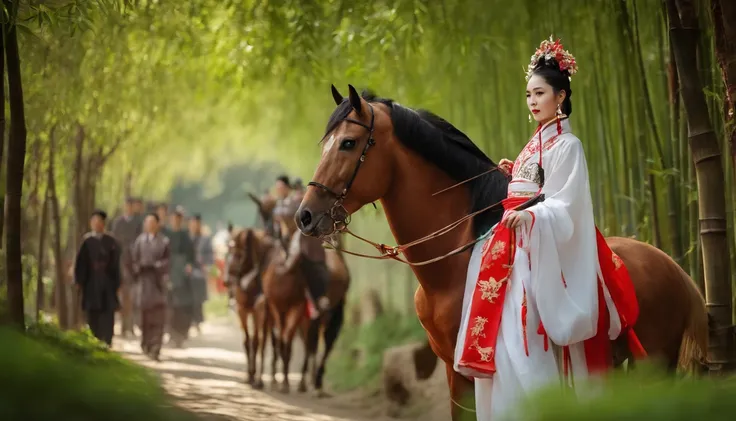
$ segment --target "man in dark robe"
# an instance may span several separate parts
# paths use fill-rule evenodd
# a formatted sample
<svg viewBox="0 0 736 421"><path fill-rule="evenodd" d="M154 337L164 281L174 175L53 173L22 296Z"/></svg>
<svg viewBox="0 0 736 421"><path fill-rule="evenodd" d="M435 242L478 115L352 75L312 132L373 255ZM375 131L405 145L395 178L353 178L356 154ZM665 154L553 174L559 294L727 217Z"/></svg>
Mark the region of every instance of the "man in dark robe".
<svg viewBox="0 0 736 421"><path fill-rule="evenodd" d="M192 271L196 262L194 248L187 229L183 227L183 209L177 208L172 215L168 235L170 242L171 257L170 272L171 287L170 296L171 316L169 330L171 341L175 347L181 347L188 336L188 332L192 322L194 299L192 280Z"/></svg>
<svg viewBox="0 0 736 421"><path fill-rule="evenodd" d="M120 294L122 329L123 336L133 335L134 316L136 297L138 291L133 281L132 269L131 250L133 244L142 231L142 226L133 212L133 199L128 197L123 209L123 214L113 220L111 232L120 245L121 251L121 273L122 277L121 281Z"/></svg>
<svg viewBox="0 0 736 421"><path fill-rule="evenodd" d="M110 235L105 232L105 221L107 217L105 211L95 210L90 220L91 232L87 233L84 237L74 265L75 282L81 290L82 298L82 308L86 312L88 325L95 337L111 346L114 327L114 315L119 305L117 295L120 284L120 250L117 241Z"/></svg>
<svg viewBox="0 0 736 421"><path fill-rule="evenodd" d="M170 250L168 238L159 232L158 214L152 213L146 216L144 222L144 233L139 236L132 247L132 264L134 276L141 287L140 301L141 317L141 347L144 353L151 358L158 361L163 341L164 329L166 319L167 295L170 288L168 279Z"/></svg>
<svg viewBox="0 0 736 421"><path fill-rule="evenodd" d="M212 246L212 239L208 236L202 234L201 215L195 214L189 221L189 233L195 252L195 264L191 275L193 295L192 321L198 331L200 331L200 324L204 321L203 306L204 302L208 299L208 290L207 281L209 269L214 262L214 254Z"/></svg>

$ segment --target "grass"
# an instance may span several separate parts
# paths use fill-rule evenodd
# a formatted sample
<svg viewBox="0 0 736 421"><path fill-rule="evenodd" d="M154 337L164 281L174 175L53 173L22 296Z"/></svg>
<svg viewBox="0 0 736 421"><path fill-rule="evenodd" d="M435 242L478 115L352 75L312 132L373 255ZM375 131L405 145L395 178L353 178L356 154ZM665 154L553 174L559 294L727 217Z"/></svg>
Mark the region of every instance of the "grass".
<svg viewBox="0 0 736 421"><path fill-rule="evenodd" d="M220 318L227 317L230 311L228 304L228 294L221 294L210 292L208 299L204 304L203 310L205 315L205 319Z"/></svg>
<svg viewBox="0 0 736 421"><path fill-rule="evenodd" d="M571 393L565 393L556 386L541 392L520 405L520 409L513 419L527 421L588 421L593 419L597 421L645 420L690 421L701 419L710 421L733 420L736 413L736 380L732 378L723 379L707 378L671 378L656 369L639 364L636 371L627 374L619 373L611 374L605 384L600 381L576 385L576 392L586 396L578 397Z"/></svg>
<svg viewBox="0 0 736 421"><path fill-rule="evenodd" d="M426 340L426 334L416 317L386 313L369 324L352 329L348 327L342 331L328 364L326 379L334 390L338 392L352 390L360 387L371 388L379 386L384 349L412 342Z"/></svg>
<svg viewBox="0 0 736 421"><path fill-rule="evenodd" d="M0 328L0 418L4 421L45 421L53 419L66 418L78 421L95 421L103 419L107 421L164 421L173 420L182 421L197 420L195 416L174 406L161 387L156 376L142 367L127 361L113 352L106 350L104 346L86 332L61 332L54 325L44 323L31 326L25 334L6 328Z"/></svg>

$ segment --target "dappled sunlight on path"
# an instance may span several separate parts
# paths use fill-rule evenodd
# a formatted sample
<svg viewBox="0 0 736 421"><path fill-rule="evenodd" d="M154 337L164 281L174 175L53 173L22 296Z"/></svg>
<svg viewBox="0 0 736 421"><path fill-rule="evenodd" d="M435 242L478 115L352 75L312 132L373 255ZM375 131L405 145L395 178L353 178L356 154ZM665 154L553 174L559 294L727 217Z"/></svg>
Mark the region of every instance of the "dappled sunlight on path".
<svg viewBox="0 0 736 421"><path fill-rule="evenodd" d="M295 390L301 375L293 372L288 375L294 392L288 395L270 391L270 374L265 375L266 391L256 391L244 383L245 358L242 349L242 333L230 318L202 325L202 334L193 337L185 343L185 348L177 349L167 346L162 350L160 362L154 362L141 354L139 339L114 338L114 349L129 359L152 369L160 374L167 392L178 400L180 405L203 415L205 419L254 421L269 420L300 421L358 421L362 420L381 421L380 410L374 397L367 398L358 394L344 395L317 399L311 391L299 395ZM295 342L292 371L301 367L303 352L302 343ZM277 380L281 382L282 376L277 375ZM267 355L267 367L271 358Z"/></svg>

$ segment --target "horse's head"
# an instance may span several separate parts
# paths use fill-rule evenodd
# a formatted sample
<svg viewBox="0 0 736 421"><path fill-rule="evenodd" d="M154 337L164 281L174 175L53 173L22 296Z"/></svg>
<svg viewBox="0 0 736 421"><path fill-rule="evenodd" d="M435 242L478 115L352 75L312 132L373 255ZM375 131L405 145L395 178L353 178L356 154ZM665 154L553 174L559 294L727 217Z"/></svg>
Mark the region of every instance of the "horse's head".
<svg viewBox="0 0 736 421"><path fill-rule="evenodd" d="M391 153L395 143L389 105L379 101L370 103L360 96L353 87L349 85L349 97L344 99L333 85L332 92L337 107L330 118L322 144L322 155L318 166L295 217L298 228L305 234L320 237L330 235L347 224L350 215L367 203L371 203L383 197L390 187L395 156Z"/></svg>
<svg viewBox="0 0 736 421"><path fill-rule="evenodd" d="M250 277L257 275L259 261L257 253L258 243L258 236L255 230L251 229L245 229L236 233L232 238L229 245L229 260L227 264L227 284L242 287L242 281L247 274Z"/></svg>

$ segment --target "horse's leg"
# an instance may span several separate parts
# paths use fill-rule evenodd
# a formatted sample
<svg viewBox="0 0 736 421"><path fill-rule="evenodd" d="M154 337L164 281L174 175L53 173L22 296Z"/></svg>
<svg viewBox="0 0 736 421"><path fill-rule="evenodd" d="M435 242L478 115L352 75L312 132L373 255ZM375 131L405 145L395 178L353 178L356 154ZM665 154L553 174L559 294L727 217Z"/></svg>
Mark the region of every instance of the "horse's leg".
<svg viewBox="0 0 736 421"><path fill-rule="evenodd" d="M256 329L256 335L260 339L256 341L258 346L254 348L254 354L260 355L260 360L258 365L258 369L253 387L259 390L264 388L263 378L265 355L265 347L266 343L265 334L270 327L269 310L267 302L263 299L260 303L256 304L257 307L254 312Z"/></svg>
<svg viewBox="0 0 736 421"><path fill-rule="evenodd" d="M278 383L276 379L277 369L277 364L280 357L280 342L275 330L274 326L273 317L269 316L269 328L267 332L268 333L264 333L264 342L266 339L265 335L268 334L271 340L272 353L271 366L272 386L275 387Z"/></svg>
<svg viewBox="0 0 736 421"><path fill-rule="evenodd" d="M447 374L451 403L451 417L452 421L471 421L476 420L475 405L474 387L473 383L465 378L455 371L452 364L446 364L446 374Z"/></svg>
<svg viewBox="0 0 736 421"><path fill-rule="evenodd" d="M309 318L303 317L300 323L299 330L299 335L304 345L303 365L302 366L300 384L299 382L298 392L307 392L307 374L312 353L309 342L309 338L312 322Z"/></svg>
<svg viewBox="0 0 736 421"><path fill-rule="evenodd" d="M303 306L299 306L295 309L291 309L285 314L283 328L280 334L282 342L281 346L283 370L284 379L281 388L281 393L288 393L290 389L288 376L289 372L290 361L292 353L293 340L301 318L303 317L304 312Z"/></svg>
<svg viewBox="0 0 736 421"><path fill-rule="evenodd" d="M315 379L315 387L318 392L318 396L325 396L323 389L323 380L325 372L326 363L330 353L336 341L344 321L344 307L345 301L342 300L332 309L328 315L329 319L325 328L323 337L325 345L317 373Z"/></svg>
<svg viewBox="0 0 736 421"><path fill-rule="evenodd" d="M248 324L248 311L244 309L242 305L239 304L238 309L238 314L244 334L244 340L243 345L247 366L246 371L247 375L245 380L247 384L253 384L253 375L252 373L255 368L255 363L251 360L252 348L252 344Z"/></svg>
<svg viewBox="0 0 736 421"><path fill-rule="evenodd" d="M322 324L325 319L323 316L318 319L309 321L308 330L306 335L305 346L306 352L308 356L308 363L311 367L310 376L312 380L312 384L316 386L316 376L317 364L316 360L319 342L319 336Z"/></svg>

